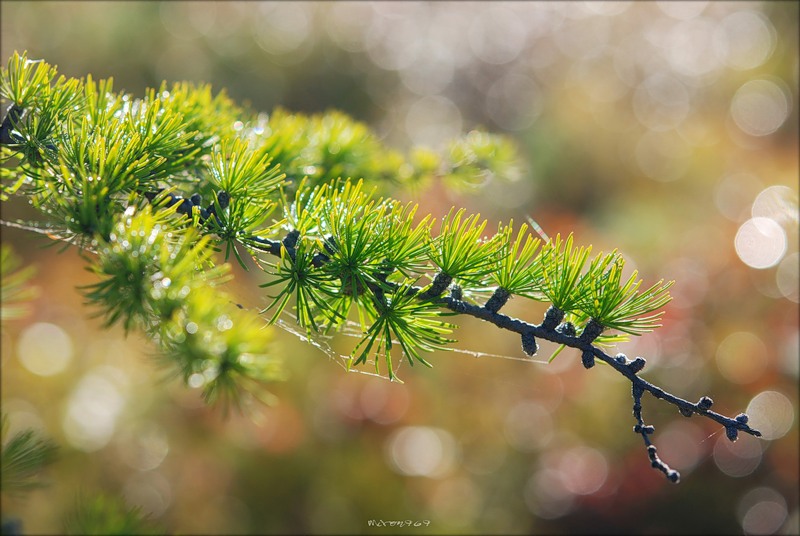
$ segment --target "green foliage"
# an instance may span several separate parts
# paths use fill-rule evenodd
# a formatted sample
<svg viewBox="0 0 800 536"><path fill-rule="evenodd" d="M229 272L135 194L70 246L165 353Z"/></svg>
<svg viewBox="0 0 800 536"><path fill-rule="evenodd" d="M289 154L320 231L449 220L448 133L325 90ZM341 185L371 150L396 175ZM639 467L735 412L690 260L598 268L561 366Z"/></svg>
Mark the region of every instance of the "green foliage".
<svg viewBox="0 0 800 536"><path fill-rule="evenodd" d="M20 261L14 254L11 247L3 244L0 250L0 320L5 321L22 317L28 313L30 306L30 301L38 295L37 289L29 284L34 272L33 266L19 269Z"/></svg>
<svg viewBox="0 0 800 536"><path fill-rule="evenodd" d="M384 258L381 264L381 269L389 273L398 273L404 278L412 278L417 274L423 273L426 269L427 254L428 248L427 239L430 235L433 219L430 214L424 216L415 224L418 205L411 203L404 205L398 202L388 204L387 215L380 220L382 224L378 235L385 245Z"/></svg>
<svg viewBox="0 0 800 536"><path fill-rule="evenodd" d="M9 59L4 76L0 77L0 90L4 97L20 108L27 108L36 100L49 91L53 80L57 73L56 68L41 60L28 60L25 54L21 55L16 53Z"/></svg>
<svg viewBox="0 0 800 536"><path fill-rule="evenodd" d="M515 181L521 177L520 162L516 155L516 149L508 138L472 129L466 136L452 141L449 145L447 165L450 171L448 185L455 188L461 188L465 185L474 187L482 185L492 178Z"/></svg>
<svg viewBox="0 0 800 536"><path fill-rule="evenodd" d="M521 225L514 239L513 234L513 220L498 232L500 239L500 248L498 252L497 264L490 273L491 280L497 285L510 293L534 299L542 299L538 293L539 282L543 277L541 259L537 254L541 245L541 241L538 237L534 237L529 233L527 224Z"/></svg>
<svg viewBox="0 0 800 536"><path fill-rule="evenodd" d="M320 217L319 232L324 236L328 251L328 258L324 270L341 283L339 315L346 316L350 302L364 303L364 299L369 299L369 285L378 284L377 275L380 263L386 252L387 244L375 238L380 236L380 230L387 207L362 191L363 181L355 184L348 181L340 188L331 188L328 192L324 192L316 199L324 199L324 203L317 211Z"/></svg>
<svg viewBox="0 0 800 536"><path fill-rule="evenodd" d="M105 317L107 327L120 321L127 332L133 328L152 331L171 319L182 306L190 293L207 285L215 286L223 282L228 270L226 264L211 268L213 251L208 246L209 238L198 238L194 229L176 226L174 209L161 210L154 213L149 206L137 211L132 205L116 222L107 242L102 242L98 248L98 260L92 268L100 281L84 288L84 293L90 302L100 307L100 315ZM163 230L171 230L167 235Z"/></svg>
<svg viewBox="0 0 800 536"><path fill-rule="evenodd" d="M314 260L318 248L313 239L300 238L291 256L282 246L279 264L266 263L266 271L277 277L273 281L260 285L264 287L278 286L280 290L279 295L272 297L273 301L262 313L275 308L270 322L276 321L287 305L290 299L294 297L298 323L319 332L321 319L317 317L321 311L331 321L337 321L336 312L325 305L326 301L336 296L335 282L330 275L314 266Z"/></svg>
<svg viewBox="0 0 800 536"><path fill-rule="evenodd" d="M56 460L58 447L51 440L40 437L38 433L30 429L19 432L6 441L6 435L8 427L7 417L3 414L2 421L2 433L4 442L0 459L0 490L11 495L20 495L43 485L37 477L42 469Z"/></svg>
<svg viewBox="0 0 800 536"><path fill-rule="evenodd" d="M95 535L112 536L135 535L154 535L167 534L164 530L153 523L143 514L140 508L127 506L121 498L103 494L99 494L91 497L79 499L72 511L68 513L65 519L66 535Z"/></svg>
<svg viewBox="0 0 800 536"><path fill-rule="evenodd" d="M429 257L439 271L448 276L479 285L482 283L482 278L492 271L499 242L498 238L486 239L483 234L488 221L480 219L480 214L469 215L461 221L466 210L451 208L447 215L443 218L439 234L436 238L431 238L429 242Z"/></svg>
<svg viewBox="0 0 800 536"><path fill-rule="evenodd" d="M206 399L236 403L239 391L283 377L272 355L263 317L235 308L220 286L231 273L216 257L223 244L226 260L232 253L244 267L255 265L269 278L262 285L272 296L269 322L293 306L298 322L311 332L344 327L353 315L365 335L352 351L353 366L374 356L394 376L392 349L396 349L410 361L428 364L422 353L447 347L452 326L441 320L452 304L441 297L451 281L458 285L457 299L462 304L494 287L498 298L484 309L494 315L511 295L550 302L581 329L592 320L606 328L636 335L655 327L670 284L659 283L642 292L635 272L626 282L621 279L622 260L615 254L598 257L585 269L591 247L574 246L572 235L543 243L523 225L516 230L512 222L487 237L487 220L453 207L435 227L434 215L419 214L417 205L386 197L387 185L416 187L435 179L472 188L489 180L515 180L521 172L514 145L506 138L473 130L439 149L414 146L407 156L384 146L376 134L365 125L337 111L307 116L279 109L270 114L256 114L237 106L221 92L214 96L208 86L180 83L148 90L143 98L113 91L113 80L67 80L46 64L15 54L0 76L1 95L18 107L4 119L2 195L25 195L34 206L63 226L65 236L98 253L91 263L98 280L84 289L85 296L107 323L143 331L158 344L160 357L189 385L203 388ZM245 263L244 252L256 262Z"/></svg>
<svg viewBox="0 0 800 536"><path fill-rule="evenodd" d="M93 269L100 281L84 288L86 298L98 307L108 326L120 321L126 330L141 329L160 344L162 361L173 365L187 384L204 388L204 397L210 401L221 400L235 403L239 397L236 387L252 389L256 384L280 379L283 372L269 353L270 336L257 316L232 306L232 300L217 287L229 277L229 266L215 263L209 237L199 237L195 228L178 225L174 208L155 211L148 207L138 210L130 206L116 224L107 242L101 242L97 250L98 259Z"/></svg>
<svg viewBox="0 0 800 536"><path fill-rule="evenodd" d="M427 352L446 349L448 344L454 341L445 337L456 326L441 321L442 312L429 302L416 299L409 285L400 285L389 295L384 295L376 303L376 318L362 339L353 350L352 355L359 355L353 364L365 363L374 346L376 358L381 357L385 360L390 379L395 379L391 356L392 344L398 344L412 366L415 359L427 366L432 366L420 356L419 350ZM379 360L375 359L376 372L379 372Z"/></svg>
<svg viewBox="0 0 800 536"><path fill-rule="evenodd" d="M541 291L554 306L565 312L574 312L582 301L581 290L579 286L584 265L591 250L591 246L587 247L581 246L573 248L573 237L571 233L564 242L559 235L544 246L540 254L541 272L542 276L540 284Z"/></svg>
<svg viewBox="0 0 800 536"><path fill-rule="evenodd" d="M671 300L667 291L673 282L665 283L661 280L643 292L638 292L642 280L637 280L638 271L634 270L625 283L621 282L624 260L616 251L606 255L599 254L591 264L586 275L582 277L580 287L581 300L579 307L588 317L593 318L605 327L636 335L651 331L661 325L657 323L664 311L653 313Z"/></svg>

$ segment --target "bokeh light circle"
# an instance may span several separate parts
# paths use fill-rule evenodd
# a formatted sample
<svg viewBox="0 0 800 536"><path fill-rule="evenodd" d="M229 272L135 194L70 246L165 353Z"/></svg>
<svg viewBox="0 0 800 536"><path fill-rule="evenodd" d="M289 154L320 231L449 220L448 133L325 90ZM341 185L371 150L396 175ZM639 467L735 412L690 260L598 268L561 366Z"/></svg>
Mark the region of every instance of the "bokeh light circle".
<svg viewBox="0 0 800 536"><path fill-rule="evenodd" d="M778 130L788 118L791 111L791 101L787 91L772 80L759 79L749 81L742 85L735 94L732 100L730 108L731 116L738 127L744 132L752 136L766 136Z"/></svg>
<svg viewBox="0 0 800 536"><path fill-rule="evenodd" d="M661 182L669 182L677 180L685 175L689 165L689 158L691 154L691 149L686 142L672 132L659 132L655 130L650 130L641 137L635 148L635 160L640 170L649 178Z"/></svg>
<svg viewBox="0 0 800 536"><path fill-rule="evenodd" d="M800 303L800 254L796 252L785 257L780 263L776 271L776 284L782 295L787 299L796 303Z"/></svg>
<svg viewBox="0 0 800 536"><path fill-rule="evenodd" d="M530 477L523 491L523 495L527 508L538 517L546 519L555 519L563 516L570 512L574 506L575 495L567 489L563 481L561 471L555 469L545 468L536 472Z"/></svg>
<svg viewBox="0 0 800 536"><path fill-rule="evenodd" d="M405 126L407 134L415 144L437 146L447 140L456 138L462 130L462 117L460 111L451 100L443 96L431 95L419 99L411 105L406 115Z"/></svg>
<svg viewBox="0 0 800 536"><path fill-rule="evenodd" d="M564 487L570 492L577 495L588 495L594 493L600 489L607 479L609 471L608 461L604 455L596 449L585 446L578 446L565 451L558 466Z"/></svg>
<svg viewBox="0 0 800 536"><path fill-rule="evenodd" d="M59 373L66 369L73 356L73 346L71 337L60 327L54 324L45 322L40 322L31 325L23 331L18 342L17 357L25 368L31 372L40 376L51 376Z"/></svg>
<svg viewBox="0 0 800 536"><path fill-rule="evenodd" d="M685 421L674 421L658 434L654 441L658 445L660 457L665 460L669 460L669 464L684 475L689 474L697 465L703 456L705 447L704 440L705 435L702 429L696 424Z"/></svg>
<svg viewBox="0 0 800 536"><path fill-rule="evenodd" d="M752 204L751 211L753 217L763 217L772 219L779 223L797 224L800 218L798 215L798 191L783 185L772 185L759 192Z"/></svg>
<svg viewBox="0 0 800 536"><path fill-rule="evenodd" d="M722 57L726 65L737 70L745 70L752 69L761 65L772 55L776 44L776 32L774 27L767 17L759 12L748 10L741 10L726 16L717 27L714 34L714 42L717 55Z"/></svg>
<svg viewBox="0 0 800 536"><path fill-rule="evenodd" d="M717 208L724 217L732 221L740 223L757 214L752 214L752 201L763 187L759 178L753 174L739 171L725 175L719 182L714 191L714 201Z"/></svg>
<svg viewBox="0 0 800 536"><path fill-rule="evenodd" d="M105 446L111 439L115 430L116 422L126 403L125 376L117 369L110 367L100 367L86 374L71 393L62 420L62 426L66 440L74 447L85 452L93 452Z"/></svg>
<svg viewBox="0 0 800 536"><path fill-rule="evenodd" d="M709 2L707 1L679 2L659 0L655 3L662 12L672 18L680 20L689 20L698 17L706 8Z"/></svg>
<svg viewBox="0 0 800 536"><path fill-rule="evenodd" d="M741 434L735 443L730 441L723 433L715 443L713 451L714 462L721 471L730 477L743 477L752 473L761 463L763 456L762 441L748 434Z"/></svg>
<svg viewBox="0 0 800 536"><path fill-rule="evenodd" d="M399 473L410 476L422 476L433 478L444 476L454 464L456 455L456 442L450 433L438 428L419 426L410 426L397 429L386 441L386 453L392 467Z"/></svg>
<svg viewBox="0 0 800 536"><path fill-rule="evenodd" d="M783 437L792 427L795 417L795 412L791 401L782 393L775 391L763 391L753 398L747 408L746 412L749 417L750 426L760 431L764 440L774 440Z"/></svg>
<svg viewBox="0 0 800 536"><path fill-rule="evenodd" d="M525 44L527 36L525 25L517 14L505 7L494 5L475 12L467 34L469 45L474 55L482 61L492 64L505 64L515 59L521 52Z"/></svg>
<svg viewBox="0 0 800 536"><path fill-rule="evenodd" d="M768 487L759 487L751 490L742 497L737 508L740 523L745 534L762 535L774 534L780 530L787 516L787 506L785 498L777 491Z"/></svg>
<svg viewBox="0 0 800 536"><path fill-rule="evenodd" d="M487 92L486 101L486 109L491 118L502 128L508 130L523 130L529 127L542 112L543 106L541 99L541 90L533 79L525 75L512 72L493 83Z"/></svg>
<svg viewBox="0 0 800 536"><path fill-rule="evenodd" d="M756 217L748 220L742 224L737 232L734 242L736 253L745 264L753 268L762 269L773 267L780 262L787 250L787 237L781 226L770 218Z"/></svg>

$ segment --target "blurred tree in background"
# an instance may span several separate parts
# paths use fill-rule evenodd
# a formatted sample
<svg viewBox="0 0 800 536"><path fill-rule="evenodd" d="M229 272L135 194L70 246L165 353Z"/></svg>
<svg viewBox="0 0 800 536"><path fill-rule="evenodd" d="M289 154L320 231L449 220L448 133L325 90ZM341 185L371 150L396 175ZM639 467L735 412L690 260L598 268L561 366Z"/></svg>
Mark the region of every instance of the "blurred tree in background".
<svg viewBox="0 0 800 536"><path fill-rule="evenodd" d="M337 108L375 127L389 146L436 145L478 126L516 136L529 167L516 182L499 184L489 175L468 189L436 185L413 194L425 212L444 213L454 203L497 220L534 218L548 235L570 232L604 250L619 247L647 280L676 279L662 329L618 348L629 355L647 355L652 380L691 400L710 391L728 414L742 408L765 417L763 441L746 436L731 445L720 428L653 405L660 455L688 477L675 488L650 468L625 419L631 401L615 375L593 369L591 379L569 349L551 364L518 362L518 339L465 320L456 334L465 353L434 354L432 370L400 370L405 385L342 371L333 357L351 348L335 339L313 349L286 332L274 331L292 376L274 389L280 403L226 419L177 382L154 386L149 343L88 319L76 286L96 282L72 249L60 254L29 234L3 227L2 236L36 272L40 295L26 319L4 325L2 335L2 405L13 429L35 428L61 445L61 460L48 471L52 484L17 502L4 497L3 508L20 512L26 532L58 532L79 488L119 493L166 526L185 533L383 533L367 520L430 520L420 533L799 533L798 502L798 111L798 3L788 2L439 2L2 2L1 58L21 49L57 65L65 76L115 77L115 88L138 94L165 81L206 81L260 110L320 111ZM265 307L267 299L240 290L260 281L255 273L239 273L232 294L248 295L250 307ZM30 207L3 203L3 219L30 218Z"/></svg>

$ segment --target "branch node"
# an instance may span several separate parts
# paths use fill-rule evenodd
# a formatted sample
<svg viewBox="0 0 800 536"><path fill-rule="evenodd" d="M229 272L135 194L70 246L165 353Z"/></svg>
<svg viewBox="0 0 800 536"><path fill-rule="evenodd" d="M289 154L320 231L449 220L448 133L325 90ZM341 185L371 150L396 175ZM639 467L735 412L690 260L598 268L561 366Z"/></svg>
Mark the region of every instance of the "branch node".
<svg viewBox="0 0 800 536"><path fill-rule="evenodd" d="M571 337L576 337L576 329L574 325L570 322L564 322L559 324L556 331L564 335Z"/></svg>
<svg viewBox="0 0 800 536"><path fill-rule="evenodd" d="M226 209L229 205L231 197L229 193L224 190L220 190L217 194L217 201L221 209Z"/></svg>
<svg viewBox="0 0 800 536"><path fill-rule="evenodd" d="M681 407L680 406L679 411L684 417L690 417L695 413L690 409L682 407Z"/></svg>
<svg viewBox="0 0 800 536"><path fill-rule="evenodd" d="M462 301L463 299L463 290L458 284L454 284L449 287L450 293L450 297L455 300Z"/></svg>
<svg viewBox="0 0 800 536"><path fill-rule="evenodd" d="M625 365L628 363L627 358L624 353L619 353L614 356L614 361L621 365Z"/></svg>
<svg viewBox="0 0 800 536"><path fill-rule="evenodd" d="M711 408L714 402L711 398L707 396L702 396L704 397L701 397L697 404L698 408L703 411L707 410Z"/></svg>
<svg viewBox="0 0 800 536"><path fill-rule="evenodd" d="M592 368L595 364L594 353L590 350L584 350L581 357L583 366L587 369Z"/></svg>
<svg viewBox="0 0 800 536"><path fill-rule="evenodd" d="M23 141L17 133L13 129L26 113L26 111L15 104L12 104L9 108L0 126L0 145L7 145L15 143L19 143Z"/></svg>
<svg viewBox="0 0 800 536"><path fill-rule="evenodd" d="M441 295L449 286L452 281L452 277L444 272L438 272L433 281L426 291L419 295L421 299L426 299L435 298Z"/></svg>
<svg viewBox="0 0 800 536"><path fill-rule="evenodd" d="M286 235L282 241L282 243L286 248L288 250L294 249L297 245L300 236L300 232L296 229L291 231Z"/></svg>
<svg viewBox="0 0 800 536"><path fill-rule="evenodd" d="M487 310L493 313L497 313L507 302L510 297L511 297L511 293L506 289L502 287L498 287L489 299L484 306Z"/></svg>
<svg viewBox="0 0 800 536"><path fill-rule="evenodd" d="M645 434L649 435L655 433L655 427L651 425L646 425L636 424L633 428L635 433Z"/></svg>
<svg viewBox="0 0 800 536"><path fill-rule="evenodd" d="M726 435L729 441L734 442L738 439L738 431L735 427L731 426L726 426Z"/></svg>
<svg viewBox="0 0 800 536"><path fill-rule="evenodd" d="M552 305L547 309L542 325L543 328L549 330L554 330L561 322L565 316L565 312L553 305Z"/></svg>
<svg viewBox="0 0 800 536"><path fill-rule="evenodd" d="M735 420L739 423L743 424L747 424L749 420L748 416L743 413L739 413L741 414L736 415Z"/></svg>
<svg viewBox="0 0 800 536"><path fill-rule="evenodd" d="M337 241L333 235L329 235L324 238L323 243L324 249L328 256L335 254L338 250Z"/></svg>
<svg viewBox="0 0 800 536"><path fill-rule="evenodd" d="M633 373L636 374L642 370L646 364L646 360L641 357L637 357L627 365L629 370Z"/></svg>
<svg viewBox="0 0 800 536"><path fill-rule="evenodd" d="M535 338L533 331L527 331L521 335L522 347L526 355L531 356L535 355L538 350L538 345Z"/></svg>
<svg viewBox="0 0 800 536"><path fill-rule="evenodd" d="M587 323L580 337L581 341L586 343L590 343L593 341L604 331L605 327L599 322L592 317Z"/></svg>

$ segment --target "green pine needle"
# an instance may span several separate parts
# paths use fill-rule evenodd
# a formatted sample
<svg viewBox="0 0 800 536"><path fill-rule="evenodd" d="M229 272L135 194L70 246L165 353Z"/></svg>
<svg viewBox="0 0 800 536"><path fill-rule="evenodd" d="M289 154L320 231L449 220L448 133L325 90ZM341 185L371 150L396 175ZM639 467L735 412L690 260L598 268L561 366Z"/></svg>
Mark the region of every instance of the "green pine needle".
<svg viewBox="0 0 800 536"><path fill-rule="evenodd" d="M661 326L659 321L664 311L656 312L671 300L668 290L674 282L665 282L661 280L643 292L638 290L642 282L639 278L636 269L623 284L622 275L625 260L615 251L607 255L598 255L592 263L587 273L581 281L581 293L583 297L578 306L587 315L606 327L634 335L640 335Z"/></svg>
<svg viewBox="0 0 800 536"><path fill-rule="evenodd" d="M34 268L30 266L19 270L20 261L14 254L10 246L4 244L0 249L0 284L0 320L4 321L21 318L29 313L30 303L38 294L38 289L28 284L34 273Z"/></svg>
<svg viewBox="0 0 800 536"><path fill-rule="evenodd" d="M338 293L336 282L329 272L314 266L313 260L317 251L316 242L300 236L293 257L289 255L285 247L281 248L281 258L277 265L268 264L267 271L277 278L260 286L264 288L276 286L281 290L276 296L271 297L273 301L261 314L273 308L273 314L269 321L274 324L293 297L298 323L308 329L320 331L321 319L334 323L339 323L345 319L330 306L331 301Z"/></svg>
<svg viewBox="0 0 800 536"><path fill-rule="evenodd" d="M362 339L352 351L351 356L358 356L352 364L357 365L366 361L369 355L374 354L376 358L375 362L376 372L379 372L379 358L383 358L387 366L389 377L396 380L391 353L394 344L398 344L411 365L418 361L427 366L432 366L420 355L420 351L448 350L447 345L455 341L446 337L454 328L453 324L443 322L439 319L443 314L438 308L428 302L419 300L414 297L409 284L400 285L392 294L385 296L384 300L376 304L377 317Z"/></svg>
<svg viewBox="0 0 800 536"><path fill-rule="evenodd" d="M88 498L79 497L71 511L66 515L64 524L68 535L90 535L119 536L140 535L145 536L167 534L164 530L149 520L139 507L131 507L125 504L124 499L106 494L98 494Z"/></svg>
<svg viewBox="0 0 800 536"><path fill-rule="evenodd" d="M429 240L429 258L438 268L441 272L452 278L459 278L482 287L484 277L492 271L495 258L495 254L500 242L497 236L487 240L483 235L487 220L480 220L480 214L472 214L462 220L466 209L455 210L453 207L443 219L438 236Z"/></svg>
<svg viewBox="0 0 800 536"><path fill-rule="evenodd" d="M582 299L578 285L581 279L581 273L592 247L573 247L573 234L570 234L564 242L559 233L555 238L544 245L539 256L541 268L541 291L554 306L565 312L571 312L575 310Z"/></svg>
<svg viewBox="0 0 800 536"><path fill-rule="evenodd" d="M0 77L0 93L2 97L20 108L26 108L48 90L57 73L56 68L51 66L42 60L28 60L26 51L20 55L16 50L9 60L7 66Z"/></svg>
<svg viewBox="0 0 800 536"><path fill-rule="evenodd" d="M20 495L31 490L42 486L43 484L37 477L41 470L55 461L57 457L58 446L51 440L42 437L35 431L28 429L17 433L3 445L0 461L0 489L5 493L13 495ZM2 435L5 436L9 425L6 415L2 416Z"/></svg>
<svg viewBox="0 0 800 536"><path fill-rule="evenodd" d="M542 299L541 292L539 288L543 277L541 259L537 254L541 245L541 239L533 236L529 233L527 224L522 224L513 240L513 219L506 227L502 227L498 233L501 237L501 242L496 269L490 273L491 280L497 285L510 293L534 299Z"/></svg>

